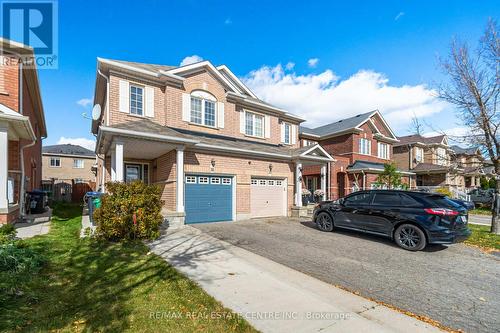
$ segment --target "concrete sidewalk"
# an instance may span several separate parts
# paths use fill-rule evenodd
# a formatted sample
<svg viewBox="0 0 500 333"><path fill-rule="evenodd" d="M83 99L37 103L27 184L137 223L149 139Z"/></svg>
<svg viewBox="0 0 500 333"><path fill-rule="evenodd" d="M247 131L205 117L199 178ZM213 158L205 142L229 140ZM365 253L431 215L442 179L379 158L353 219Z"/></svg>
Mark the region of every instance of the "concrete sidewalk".
<svg viewBox="0 0 500 333"><path fill-rule="evenodd" d="M179 230L170 231L157 240L149 244L152 251L167 260L171 265L194 281L226 307L240 314L257 329L263 332L407 332L442 332L435 327L376 303L365 299L277 263L212 237L188 226Z"/></svg>
<svg viewBox="0 0 500 333"><path fill-rule="evenodd" d="M14 224L15 229L16 227L17 232L16 236L19 238L24 239L30 238L39 235L47 234L50 229L50 222L52 215L52 210L48 209L45 213L37 214L27 215L25 219L29 222L19 222Z"/></svg>

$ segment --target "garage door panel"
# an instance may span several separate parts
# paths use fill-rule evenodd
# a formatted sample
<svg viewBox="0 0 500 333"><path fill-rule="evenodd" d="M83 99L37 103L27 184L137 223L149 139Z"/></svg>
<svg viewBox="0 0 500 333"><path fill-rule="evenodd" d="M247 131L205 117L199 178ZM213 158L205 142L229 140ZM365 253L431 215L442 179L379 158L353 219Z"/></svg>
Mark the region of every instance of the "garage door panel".
<svg viewBox="0 0 500 333"><path fill-rule="evenodd" d="M262 217L281 216L286 215L285 204L286 206L286 191L285 182L281 180L257 179L252 179L251 192L251 217Z"/></svg>
<svg viewBox="0 0 500 333"><path fill-rule="evenodd" d="M232 220L232 208L233 204L232 195L232 182L229 184L222 184L221 179L223 178L228 179L228 177L210 176L186 176L185 193L186 224L195 223L223 221L228 221ZM213 183L212 178L220 179L217 183ZM203 181L208 181L208 183L200 183L200 178L203 178ZM188 180L195 183L188 183Z"/></svg>

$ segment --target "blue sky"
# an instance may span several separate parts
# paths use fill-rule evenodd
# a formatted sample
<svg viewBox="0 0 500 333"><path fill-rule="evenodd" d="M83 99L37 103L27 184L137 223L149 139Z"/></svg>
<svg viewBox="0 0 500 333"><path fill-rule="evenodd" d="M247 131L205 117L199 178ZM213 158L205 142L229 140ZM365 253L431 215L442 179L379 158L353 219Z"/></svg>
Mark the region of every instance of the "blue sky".
<svg viewBox="0 0 500 333"><path fill-rule="evenodd" d="M88 1L60 0L59 5L59 68L55 70L40 70L40 79L49 135L44 144L55 144L61 137L92 139L89 122L80 115L91 110L91 105L79 105L76 101L93 98L97 57L173 65L178 65L185 57L196 55L217 65L224 63L237 75L244 78L260 97L305 116L310 116L314 125L379 108L399 135L406 133L413 108L428 122L443 130L461 126L453 116L451 108L428 96L433 84L443 79L437 66L437 55L446 55L451 37L458 36L474 45L480 36L489 17L497 18L500 8L500 1L232 1ZM293 93L297 88L302 92L298 95Z"/></svg>

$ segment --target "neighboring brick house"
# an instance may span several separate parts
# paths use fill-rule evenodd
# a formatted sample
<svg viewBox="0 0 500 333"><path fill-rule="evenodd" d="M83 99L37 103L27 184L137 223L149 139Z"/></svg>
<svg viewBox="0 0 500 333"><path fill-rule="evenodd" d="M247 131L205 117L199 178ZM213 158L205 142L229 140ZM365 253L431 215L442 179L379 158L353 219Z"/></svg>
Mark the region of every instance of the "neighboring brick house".
<svg viewBox="0 0 500 333"><path fill-rule="evenodd" d="M163 212L170 224L236 220L264 216L290 215L294 204L301 203L301 167L310 164L325 165L332 159L319 145L303 148L299 145L298 128L303 119L260 100L225 66L214 67L209 61L178 67L102 59L98 59L94 103L102 106L101 116L92 122L92 132L97 135L96 152L98 156L97 181L101 190L105 191L105 183L109 181L131 181L136 179L161 186L165 204Z"/></svg>
<svg viewBox="0 0 500 333"><path fill-rule="evenodd" d="M24 64L20 56L34 57L33 49L25 45L0 38L0 190L0 223L10 223L15 221L23 214L24 198L24 192L40 188L42 167L41 158L41 142L47 135L43 109L36 66L32 64Z"/></svg>
<svg viewBox="0 0 500 333"><path fill-rule="evenodd" d="M56 200L62 199L66 195L65 201L70 199L66 190L75 184L84 183L88 184L90 189L95 188L95 179L96 181L95 170L96 156L94 152L81 146L69 144L61 144L59 145L44 146L42 149L42 160L43 164L42 173L42 180L44 189L50 190Z"/></svg>
<svg viewBox="0 0 500 333"><path fill-rule="evenodd" d="M462 191L466 188L463 174L463 168L452 162L452 150L448 144L448 140L446 136L442 135L430 137L424 137L420 135L399 136L399 143L395 144L393 148L393 158L399 168L416 173L416 187L423 188L447 187Z"/></svg>
<svg viewBox="0 0 500 333"><path fill-rule="evenodd" d="M454 164L458 167L463 169L464 180L466 188L471 188L480 187L480 178L485 175L484 168L484 164L485 160L481 153L480 148L464 148L454 145L456 146L451 146L452 152L451 157L453 165Z"/></svg>
<svg viewBox="0 0 500 333"><path fill-rule="evenodd" d="M304 127L300 127L300 138L303 146L319 143L336 161L329 166L330 171L327 175L316 167L309 167L304 170L304 186L312 192L317 189L322 179L328 178L328 197L333 200L357 190L378 188L383 186L377 182L378 176L384 171L384 164L391 163L392 145L399 141L378 110L365 113L313 129ZM400 170L403 182L413 187L412 172Z"/></svg>

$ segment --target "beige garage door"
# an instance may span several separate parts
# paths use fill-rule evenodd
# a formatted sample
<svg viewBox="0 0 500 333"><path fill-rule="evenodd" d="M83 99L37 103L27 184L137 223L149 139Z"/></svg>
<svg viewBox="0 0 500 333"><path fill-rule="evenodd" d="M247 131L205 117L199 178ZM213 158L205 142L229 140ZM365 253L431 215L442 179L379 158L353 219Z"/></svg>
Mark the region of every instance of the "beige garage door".
<svg viewBox="0 0 500 333"><path fill-rule="evenodd" d="M286 182L281 179L268 179L252 178L251 183L251 217L258 217L286 216Z"/></svg>

